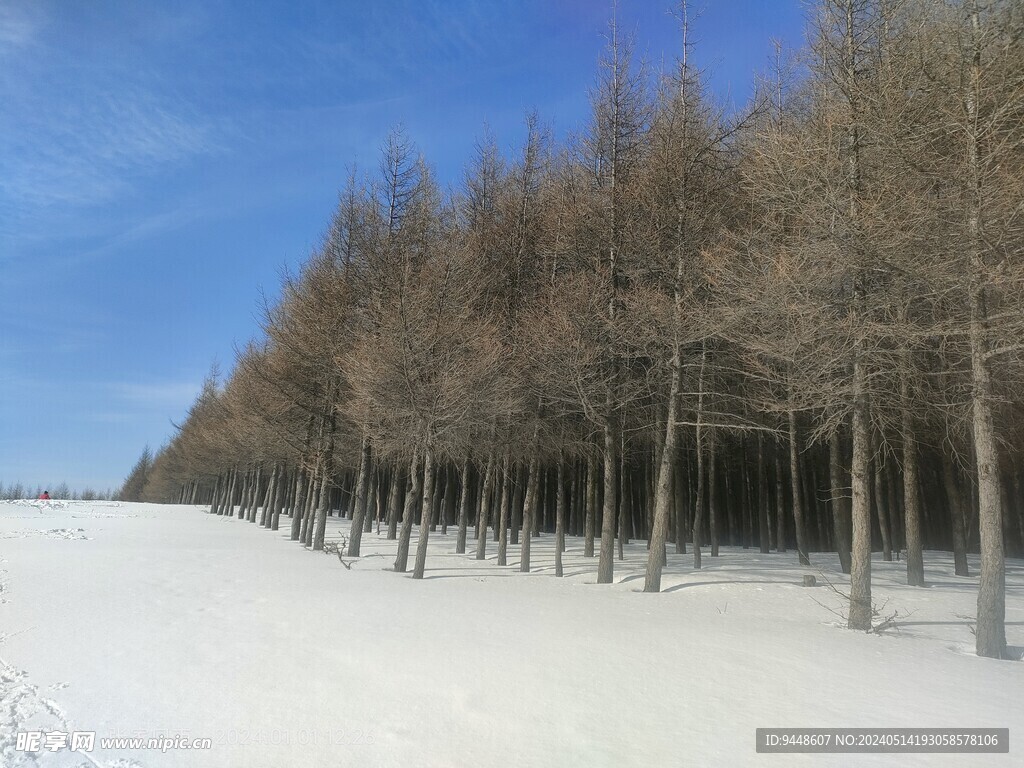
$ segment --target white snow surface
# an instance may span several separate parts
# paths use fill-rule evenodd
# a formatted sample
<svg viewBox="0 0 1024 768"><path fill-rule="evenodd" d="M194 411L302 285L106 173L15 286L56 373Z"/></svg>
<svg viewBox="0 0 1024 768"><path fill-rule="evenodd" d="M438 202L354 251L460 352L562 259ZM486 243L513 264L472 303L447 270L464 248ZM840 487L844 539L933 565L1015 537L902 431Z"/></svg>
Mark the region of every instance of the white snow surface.
<svg viewBox="0 0 1024 768"><path fill-rule="evenodd" d="M897 628L880 635L848 631L828 608L843 610L843 600L827 587L799 587L804 572L846 588L835 555L813 554L813 568L798 568L795 553L767 555L729 548L694 572L691 555L670 554L661 594L642 594L645 542L628 545L612 585L596 585L596 560L582 557L582 540L569 537L565 578L553 577L553 536L533 541L533 574L518 573L518 546L509 545L509 566L497 567L492 540L485 563L470 555L455 555L455 531L432 533L425 580L391 572L395 543L376 533L364 535L363 555L347 570L334 555L310 552L288 538L286 517L277 533L240 520L210 515L202 507L104 502L0 503L0 765L43 766L274 768L336 767L587 766L1024 766L1024 663L977 658L970 629L975 608L978 562L972 557L972 578L954 578L949 554L926 552L927 589L904 586L905 563L874 561L874 598L902 616ZM1010 727L1010 754L756 755L755 727ZM96 731L97 737L120 736L211 738L210 750L96 749L92 752L16 752L18 730ZM1007 634L1011 646L1024 647L1024 562L1007 562ZM349 521L330 518L329 541L348 531Z"/></svg>

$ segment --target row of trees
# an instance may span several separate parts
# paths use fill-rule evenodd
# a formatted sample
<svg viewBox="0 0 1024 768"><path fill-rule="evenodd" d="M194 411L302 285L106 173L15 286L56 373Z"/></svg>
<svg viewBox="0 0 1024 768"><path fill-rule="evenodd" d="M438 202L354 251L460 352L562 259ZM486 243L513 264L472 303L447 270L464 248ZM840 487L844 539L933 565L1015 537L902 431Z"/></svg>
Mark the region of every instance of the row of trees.
<svg viewBox="0 0 1024 768"><path fill-rule="evenodd" d="M924 548L953 550L958 574L968 575L967 552L981 552L976 651L991 658L1005 656L1004 557L1024 548L1022 372L1024 361L1024 8L1009 0L817 0L805 51L778 53L744 111L716 106L694 64L685 3L680 6L681 50L672 70L650 74L613 22L591 94L592 117L584 132L560 145L531 113L520 150L508 158L485 133L457 191L443 192L403 131L390 134L374 176L350 175L322 244L266 312L265 337L245 348L226 383L211 376L173 441L152 459L143 496L206 504L277 529L282 512L291 516L291 537L322 549L327 516L336 508L353 518L347 552L355 557L375 518L399 541L397 571L406 571L413 527L419 521L413 576L423 577L431 532L454 525L460 553L472 527L478 559L494 536L501 565L511 543L520 546L520 569L531 570L530 539L542 531L563 537L579 534L603 584L613 580L616 542L645 538L650 552L644 589L658 592L669 541L697 567L723 543L789 553L806 565L815 551L836 551L851 580L849 625L871 626L871 551L906 552L908 584L924 585Z"/></svg>
<svg viewBox="0 0 1024 768"><path fill-rule="evenodd" d="M150 447L146 446L117 493L117 499L124 501L141 501L154 465L154 458Z"/></svg>

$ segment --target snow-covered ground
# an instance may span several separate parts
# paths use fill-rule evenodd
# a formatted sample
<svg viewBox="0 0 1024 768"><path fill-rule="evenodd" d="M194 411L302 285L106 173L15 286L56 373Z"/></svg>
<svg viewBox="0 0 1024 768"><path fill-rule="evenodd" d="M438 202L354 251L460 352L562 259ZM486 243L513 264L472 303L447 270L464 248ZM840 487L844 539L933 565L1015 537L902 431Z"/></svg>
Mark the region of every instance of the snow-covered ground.
<svg viewBox="0 0 1024 768"><path fill-rule="evenodd" d="M205 767L422 766L1002 766L1024 766L1024 664L976 658L970 628L978 580L954 578L949 556L926 552L927 589L901 587L904 564L875 562L875 597L904 616L896 630L875 636L844 630L828 608L844 608L831 589L798 586L806 571L844 586L833 556L814 555L814 569L795 568L795 557L728 549L694 573L690 556L671 555L661 595L642 594L644 543L628 547L611 586L595 584L596 561L582 558L582 541L570 538L564 579L553 577L552 536L534 542L534 574L518 574L517 547L510 546L510 566L495 566L493 542L488 563L454 554L455 536L432 535L427 577L421 583L390 571L395 543L375 534L364 537L364 556L347 570L335 556L305 551L281 532L207 514L199 507L89 502L56 503L48 509L24 502L0 504L0 761L3 766ZM756 727L899 727L1010 727L1009 755L756 755ZM31 754L15 750L17 731L95 731L99 738L180 736L212 739L210 750L116 748ZM1008 564L1007 613L1009 643L1024 647L1024 562ZM349 522L330 519L329 536L336 540Z"/></svg>

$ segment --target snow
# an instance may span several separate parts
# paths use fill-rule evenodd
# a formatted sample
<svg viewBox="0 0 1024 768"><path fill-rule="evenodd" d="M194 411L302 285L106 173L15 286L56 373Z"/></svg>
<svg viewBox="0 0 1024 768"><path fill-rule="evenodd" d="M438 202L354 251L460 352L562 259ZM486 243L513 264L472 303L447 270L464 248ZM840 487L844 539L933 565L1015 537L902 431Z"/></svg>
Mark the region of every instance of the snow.
<svg viewBox="0 0 1024 768"><path fill-rule="evenodd" d="M948 554L926 552L927 589L902 586L905 563L873 563L875 599L903 615L898 628L880 635L847 631L829 608L843 610L842 601L828 586L800 587L804 572L846 588L834 556L815 553L811 569L796 567L795 556L726 549L695 573L690 555L671 555L660 595L643 594L644 543L628 545L613 585L596 585L596 560L582 558L582 541L569 538L563 579L553 577L553 536L534 541L533 574L518 574L517 547L509 545L509 567L496 567L493 541L487 563L454 554L455 534L432 534L426 580L390 573L395 545L376 533L363 536L363 556L347 570L335 556L309 552L280 532L209 514L199 507L102 502L0 503L0 748L3 766L101 766L105 768L355 766L1006 766L1024 765L1024 664L975 657L970 626L978 578L956 578ZM1010 754L757 755L753 747L756 727L900 727L1010 727ZM210 750L118 749L30 754L14 750L16 730L95 730L98 736L183 736L213 739ZM1008 562L1007 629L1010 645L1024 646L1024 562ZM348 530L349 522L330 518L329 540Z"/></svg>

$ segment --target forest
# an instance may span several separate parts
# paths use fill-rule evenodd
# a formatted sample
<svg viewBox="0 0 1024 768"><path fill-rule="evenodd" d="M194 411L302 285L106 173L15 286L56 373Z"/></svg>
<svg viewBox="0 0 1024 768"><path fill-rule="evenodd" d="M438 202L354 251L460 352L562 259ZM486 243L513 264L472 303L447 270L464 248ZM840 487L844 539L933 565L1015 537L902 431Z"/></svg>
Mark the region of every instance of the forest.
<svg viewBox="0 0 1024 768"><path fill-rule="evenodd" d="M431 539L455 535L458 552L531 571L531 540L554 535L557 575L568 536L593 561L598 583L612 583L623 542L647 541L646 592L658 592L667 558L687 558L697 570L725 546L751 548L810 566L818 553L836 553L849 579L848 627L869 630L878 616L871 597L871 555L905 560L907 584L924 587L927 550L953 551L958 575L968 576L968 553L980 554L975 650L981 656L1005 659L1005 559L1024 555L1024 5L1017 0L817 0L808 10L807 41L799 51L777 46L747 105L720 104L694 59L693 19L684 3L676 8L679 46L657 70L635 54L631 38L613 18L590 90L590 122L562 141L535 112L526 115L519 145L507 152L484 130L455 189L444 189L406 131L398 127L383 139L378 168L351 170L319 245L263 312L263 334L242 349L228 378L213 371L170 442L132 470L121 498L208 505L322 551L328 515L351 518L344 554L358 558L363 535L375 530L399 543L394 570L424 577Z"/></svg>

